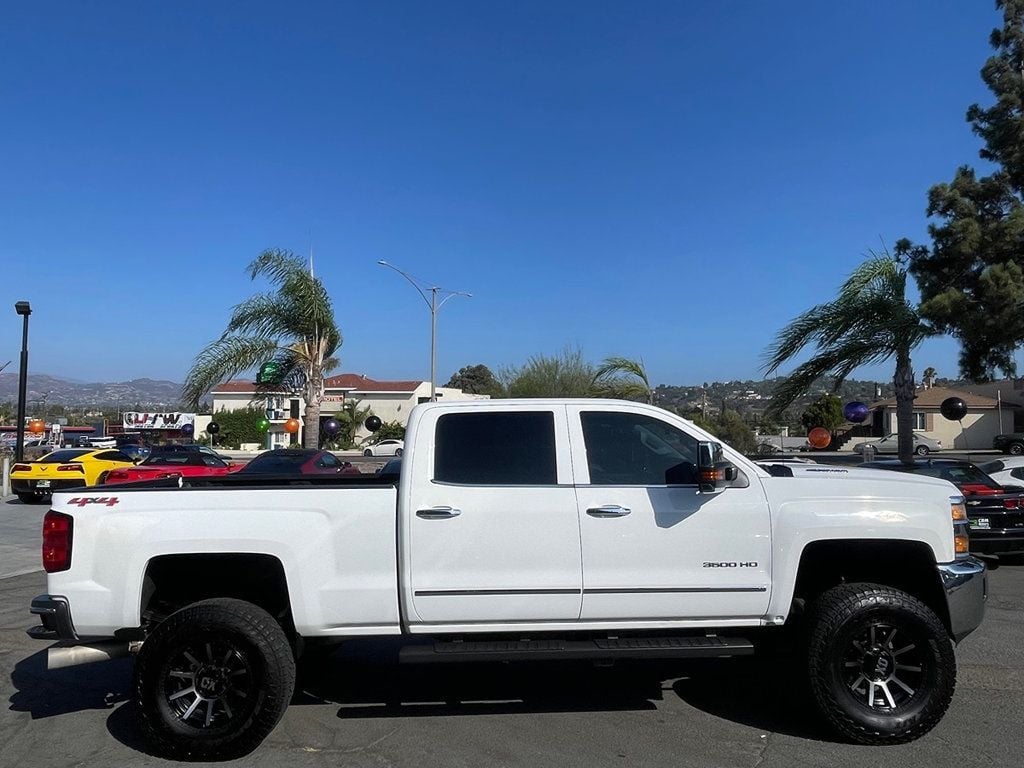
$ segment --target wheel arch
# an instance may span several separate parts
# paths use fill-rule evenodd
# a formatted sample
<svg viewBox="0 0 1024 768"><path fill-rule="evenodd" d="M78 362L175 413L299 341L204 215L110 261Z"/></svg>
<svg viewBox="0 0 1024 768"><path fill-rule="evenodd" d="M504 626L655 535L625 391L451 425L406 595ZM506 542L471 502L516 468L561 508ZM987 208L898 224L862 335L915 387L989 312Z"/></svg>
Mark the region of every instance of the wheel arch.
<svg viewBox="0 0 1024 768"><path fill-rule="evenodd" d="M140 599L140 616L144 627L158 623L178 609L198 601L215 598L235 598L254 604L265 610L278 621L291 639L296 637L286 573L282 561L274 555L257 553L197 553L157 555L148 561L145 569Z"/></svg>
<svg viewBox="0 0 1024 768"><path fill-rule="evenodd" d="M808 604L829 588L844 583L874 583L902 590L922 601L937 615L947 629L951 631L950 614L934 553L926 543L912 540L894 539L834 539L808 542L801 553L793 595L794 607L799 608Z"/></svg>

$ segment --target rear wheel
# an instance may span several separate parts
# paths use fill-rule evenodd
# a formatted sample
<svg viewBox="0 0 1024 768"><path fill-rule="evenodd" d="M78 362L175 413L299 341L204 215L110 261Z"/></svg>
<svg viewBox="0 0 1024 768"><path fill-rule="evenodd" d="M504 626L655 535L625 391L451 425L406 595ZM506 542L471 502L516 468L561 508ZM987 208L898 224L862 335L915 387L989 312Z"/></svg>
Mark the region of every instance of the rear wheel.
<svg viewBox="0 0 1024 768"><path fill-rule="evenodd" d="M925 445L920 445L915 448L914 453L921 456L929 454L929 448Z"/></svg>
<svg viewBox="0 0 1024 768"><path fill-rule="evenodd" d="M813 696L821 713L838 734L856 743L877 745L907 742L926 734L939 722L948 707L955 688L956 664L952 644L944 625L931 609L909 594L884 586L869 584L844 584L827 591L817 600L809 618L808 666Z"/></svg>
<svg viewBox="0 0 1024 768"><path fill-rule="evenodd" d="M1011 442L1008 448L1010 454L1015 455L1024 455L1024 443L1018 442Z"/></svg>
<svg viewBox="0 0 1024 768"><path fill-rule="evenodd" d="M149 743L161 755L181 759L221 760L247 755L273 730L289 704L295 685L295 663L287 637L277 621L264 610L243 600L215 599L194 603L172 614L147 637L137 659L134 684L141 728Z"/></svg>
<svg viewBox="0 0 1024 768"><path fill-rule="evenodd" d="M395 456L400 458L403 454L403 450L402 448L398 448L395 452Z"/></svg>
<svg viewBox="0 0 1024 768"><path fill-rule="evenodd" d="M38 504L43 502L44 498L42 495L30 492L18 492L17 495L18 499L24 504Z"/></svg>
<svg viewBox="0 0 1024 768"><path fill-rule="evenodd" d="M371 449L364 449L363 454L361 454L365 457L372 457L373 453Z"/></svg>

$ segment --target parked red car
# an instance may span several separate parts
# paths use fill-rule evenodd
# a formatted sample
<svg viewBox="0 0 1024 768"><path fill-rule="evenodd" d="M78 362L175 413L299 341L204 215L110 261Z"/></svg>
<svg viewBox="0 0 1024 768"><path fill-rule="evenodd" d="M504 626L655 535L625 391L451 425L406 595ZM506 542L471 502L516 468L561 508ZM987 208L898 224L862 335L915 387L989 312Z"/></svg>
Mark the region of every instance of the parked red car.
<svg viewBox="0 0 1024 768"><path fill-rule="evenodd" d="M155 449L151 455L136 466L113 470L105 477L104 484L112 484L160 479L179 476L192 477L215 476L225 475L236 471L242 467L230 464L217 457L196 451L162 451Z"/></svg>

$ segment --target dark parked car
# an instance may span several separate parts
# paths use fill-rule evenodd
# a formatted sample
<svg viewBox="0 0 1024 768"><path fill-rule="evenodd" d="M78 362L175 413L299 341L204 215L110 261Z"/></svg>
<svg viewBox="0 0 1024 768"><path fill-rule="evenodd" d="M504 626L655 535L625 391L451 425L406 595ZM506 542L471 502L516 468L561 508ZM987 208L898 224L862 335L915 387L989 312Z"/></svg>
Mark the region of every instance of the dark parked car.
<svg viewBox="0 0 1024 768"><path fill-rule="evenodd" d="M309 449L275 449L260 454L243 467L237 474L307 475L312 474L360 474L360 471L349 462L340 460L328 451Z"/></svg>
<svg viewBox="0 0 1024 768"><path fill-rule="evenodd" d="M971 462L951 459L919 459L908 465L896 460L884 460L862 463L859 467L908 472L945 479L957 486L964 496L970 528L970 550L975 553L996 555L1024 553L1024 489L1016 486L1002 486Z"/></svg>
<svg viewBox="0 0 1024 768"><path fill-rule="evenodd" d="M993 439L992 448L1007 454L1018 455L1024 455L1024 433L1008 433L996 435Z"/></svg>

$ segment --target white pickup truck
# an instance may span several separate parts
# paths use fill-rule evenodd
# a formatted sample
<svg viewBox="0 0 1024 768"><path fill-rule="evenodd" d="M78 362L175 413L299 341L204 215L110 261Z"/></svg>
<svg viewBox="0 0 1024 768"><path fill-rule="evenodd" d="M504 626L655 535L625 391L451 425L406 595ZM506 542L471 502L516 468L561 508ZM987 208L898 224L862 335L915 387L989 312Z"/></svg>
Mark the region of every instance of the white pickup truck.
<svg viewBox="0 0 1024 768"><path fill-rule="evenodd" d="M818 709L840 736L875 745L912 740L936 726L953 696L956 673L954 646L981 623L986 593L985 565L969 556L963 497L946 481L900 473L821 466L757 465L682 418L648 405L602 400L518 400L419 405L411 416L399 475L280 478L241 475L183 481L184 488L92 488L57 495L44 523L43 557L49 592L31 602L42 623L30 635L63 641L50 650L51 665L69 664L136 651L135 688L142 728L156 751L177 757L226 758L250 752L274 728L294 693L297 658L318 644L365 636L430 635L403 648L402 660L425 662L537 659L731 656L755 653L768 638L794 643Z"/></svg>

